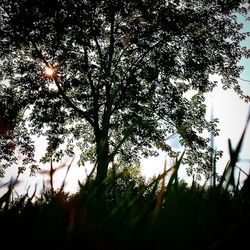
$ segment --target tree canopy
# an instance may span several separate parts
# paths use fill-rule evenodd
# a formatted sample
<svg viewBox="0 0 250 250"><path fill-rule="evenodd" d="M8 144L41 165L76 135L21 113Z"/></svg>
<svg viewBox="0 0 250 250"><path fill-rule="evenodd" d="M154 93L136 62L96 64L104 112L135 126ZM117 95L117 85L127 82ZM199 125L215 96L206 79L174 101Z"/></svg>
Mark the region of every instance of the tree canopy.
<svg viewBox="0 0 250 250"><path fill-rule="evenodd" d="M101 182L107 175L108 164L117 156L125 162L139 161L140 156L156 155L155 146L173 154L167 143L167 138L173 133L178 133L186 150L186 161L200 171L206 171L210 157L209 139L201 136L202 132L207 131L217 135L216 120L210 121L205 120L206 107L204 103L206 93L211 91L218 83L210 80L211 75L218 74L222 79L222 83L225 88L234 88L241 97L248 99L241 90L237 80L242 69L238 63L242 56L246 55L246 49L239 44L247 35L240 32L242 25L237 22L236 12L247 12L241 5L244 1L236 0L188 0L165 1L159 0L106 0L44 0L40 1L24 0L0 0L0 66L1 78L0 97L1 121L8 121L8 130L1 124L1 131L9 131L7 138L5 132L1 132L1 147L2 167L15 160L12 147L5 147L11 138L26 155L24 164L31 164L34 168L33 157L34 149L30 135L46 135L48 142L47 152L43 160L49 160L62 156L61 145L66 146L66 154L73 155L75 146L81 149L80 163L90 160L97 163L97 181Z"/></svg>

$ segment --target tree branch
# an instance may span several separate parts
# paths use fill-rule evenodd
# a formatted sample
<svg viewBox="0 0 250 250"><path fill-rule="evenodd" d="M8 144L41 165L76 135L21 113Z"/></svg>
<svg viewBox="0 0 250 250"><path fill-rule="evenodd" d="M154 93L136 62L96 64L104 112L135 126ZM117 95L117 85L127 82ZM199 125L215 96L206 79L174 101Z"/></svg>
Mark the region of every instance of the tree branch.
<svg viewBox="0 0 250 250"><path fill-rule="evenodd" d="M109 53L108 62L107 73L109 77L111 73L111 67L113 58L114 50L114 25L115 17L115 13L112 13L111 16L110 33L110 38Z"/></svg>
<svg viewBox="0 0 250 250"><path fill-rule="evenodd" d="M91 125L92 126L94 126L94 123L89 115L89 113L78 108L65 93L61 86L60 85L56 78L53 78L54 81L58 89L60 94L63 98L66 103L74 110L79 113L79 115L88 121Z"/></svg>
<svg viewBox="0 0 250 250"><path fill-rule="evenodd" d="M129 43L122 51L118 57L114 65L114 69L112 74L111 75L111 82L112 82L116 71L118 67L119 63L121 59L124 54L132 44L133 43ZM137 49L136 47L135 49L129 50L132 51L133 51Z"/></svg>
<svg viewBox="0 0 250 250"><path fill-rule="evenodd" d="M58 89L59 93L63 98L66 103L82 117L92 125L90 126L94 126L94 123L89 115L89 113L78 108L66 94L60 85L56 78L52 78L54 81ZM38 48L36 44L30 39L30 40L36 51L38 55L38 56L44 63L47 67L51 67L50 65L44 57L41 52Z"/></svg>
<svg viewBox="0 0 250 250"><path fill-rule="evenodd" d="M123 84L123 83L126 78L128 74L128 73L132 74L136 72L140 66L140 64L145 57L146 57L149 52L153 50L156 46L160 44L161 40L160 39L157 43L150 47L140 56L135 60L131 64L127 69L124 74L120 82L121 82L121 87L116 89L117 90L113 93L112 98L114 99L118 92L119 91L121 91L122 93L121 94L119 100L117 100L116 104L113 109L112 112L113 112L117 109L121 99L123 97L123 93L125 91L126 85Z"/></svg>
<svg viewBox="0 0 250 250"><path fill-rule="evenodd" d="M100 59L101 63L101 64L104 68L105 70L105 63L101 49L100 45L97 39L96 35L93 34L93 38L95 42ZM92 32L94 33L93 30Z"/></svg>
<svg viewBox="0 0 250 250"><path fill-rule="evenodd" d="M123 78L122 78L121 82L123 82L126 77L127 77L128 73L135 72L138 67L138 64L142 62L142 61L147 55L150 51L151 51L163 41L159 40L158 42L151 46L140 56L136 59L131 64L127 69L124 74ZM134 70L131 69L135 68L134 69Z"/></svg>
<svg viewBox="0 0 250 250"><path fill-rule="evenodd" d="M36 52L37 53L39 58L43 61L47 68L48 67L49 69L50 66L46 59L44 57L41 52L38 48L34 41L33 41L30 39L32 46L35 48Z"/></svg>
<svg viewBox="0 0 250 250"><path fill-rule="evenodd" d="M246 82L250 83L250 80L245 79L241 78L239 78L240 80Z"/></svg>
<svg viewBox="0 0 250 250"><path fill-rule="evenodd" d="M99 94L94 85L91 75L89 71L89 64L88 55L88 51L86 47L84 47L84 59L87 71L87 74L89 82L91 88L91 92L93 97L93 104L94 108L93 119L93 125L95 130L99 130L99 121L98 110L99 112L98 104Z"/></svg>

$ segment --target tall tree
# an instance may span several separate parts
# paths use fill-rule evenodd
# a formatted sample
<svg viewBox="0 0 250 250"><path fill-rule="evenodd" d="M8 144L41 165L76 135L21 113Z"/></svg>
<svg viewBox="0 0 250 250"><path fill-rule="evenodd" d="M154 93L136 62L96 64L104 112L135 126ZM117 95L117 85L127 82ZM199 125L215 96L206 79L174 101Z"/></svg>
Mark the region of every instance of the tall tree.
<svg viewBox="0 0 250 250"><path fill-rule="evenodd" d="M0 15L1 76L5 83L5 88L1 90L1 96L7 91L13 92L16 105L4 106L13 115L11 108L15 110L19 122L29 122L30 134L45 135L48 139L48 149L45 159L60 156L59 145L67 142L67 154L73 153L72 143L76 142L82 153L81 162L88 160L96 161L97 171L96 181L100 183L106 178L109 164L117 154L127 161L138 160L140 155L146 156L156 154L154 146L160 147L171 153L171 149L167 144L167 138L172 133L178 133L181 138L181 143L187 148L186 159L190 166L196 165L197 171L206 170L210 157L209 139L204 138L200 135L205 129L217 135L216 122L205 120L204 94L212 90L217 85L208 78L213 74L221 75L224 87L234 88L241 96L247 98L242 92L237 82L241 69L237 64L246 51L240 45L240 41L246 37L240 31L242 25L238 23L235 13L243 1L237 0L188 0L165 1L159 0L106 0L44 0L40 1L24 0L1 0ZM17 122L11 133L15 139L15 131L21 130Z"/></svg>

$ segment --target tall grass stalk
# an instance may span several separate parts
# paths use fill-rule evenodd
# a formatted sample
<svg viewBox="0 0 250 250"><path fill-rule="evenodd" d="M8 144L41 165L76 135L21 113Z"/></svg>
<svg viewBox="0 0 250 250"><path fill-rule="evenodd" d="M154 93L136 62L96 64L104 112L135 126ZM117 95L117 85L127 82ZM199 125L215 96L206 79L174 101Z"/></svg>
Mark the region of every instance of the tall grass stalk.
<svg viewBox="0 0 250 250"><path fill-rule="evenodd" d="M237 192L238 190L239 185L236 185L235 178L235 171L241 149L249 122L250 118L250 113L249 113L244 129L237 145L235 149L232 148L231 140L229 138L228 142L229 152L230 158L223 172L221 180L219 184L219 188L221 188L224 183L225 186L225 190L229 190L227 189L231 186L232 187L234 192Z"/></svg>

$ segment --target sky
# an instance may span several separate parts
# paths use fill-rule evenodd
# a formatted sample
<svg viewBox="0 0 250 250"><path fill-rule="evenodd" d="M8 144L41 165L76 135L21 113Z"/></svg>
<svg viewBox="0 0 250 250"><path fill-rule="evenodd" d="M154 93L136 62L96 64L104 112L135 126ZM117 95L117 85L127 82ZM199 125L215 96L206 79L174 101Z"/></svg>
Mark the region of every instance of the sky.
<svg viewBox="0 0 250 250"><path fill-rule="evenodd" d="M223 157L217 162L217 172L221 174L229 158L228 147L228 139L230 139L234 147L236 146L246 123L247 116L250 109L250 104L243 101L239 97L233 90L223 90L220 85L214 89L214 91L208 94L206 99L207 109L208 120L211 114L211 108L213 108L213 117L219 119L218 127L220 130L220 135L215 138L215 146L217 150L223 150ZM142 159L141 166L141 172L147 179L162 172L164 168L164 162L166 161L168 168L173 164L173 160L167 158L165 152L160 152L159 157L155 158ZM76 192L78 187L78 180L82 183L91 170L92 166L88 165L81 167L76 166L77 158L74 159L66 180L65 191ZM38 189L42 187L43 181L48 182L48 175L39 173L34 177L29 177L28 171L20 177L21 182L17 185L16 190L19 194L26 193L29 187L31 187L29 192L33 191L35 186L38 182ZM248 173L250 172L250 127L248 124L248 128L240 155L240 161L238 166ZM240 63L245 67L240 78L248 81L239 80L243 91L250 96L250 67L250 59L242 59ZM55 188L59 188L64 178L67 166L65 167L55 173L54 184ZM37 139L35 142L35 146L39 149L36 153L36 157L37 159L44 153L46 148L44 139ZM0 185L10 180L11 177L15 178L17 172L17 168L7 168L5 178L0 181ZM186 175L185 167L181 166L178 176L188 182L192 179ZM169 142L174 148L181 149L178 143L178 137L175 137ZM244 24L243 31L250 31L250 21ZM241 43L250 49L250 37ZM0 195L7 190L4 188L0 188ZM41 169L48 169L49 165L44 165ZM70 163L72 159L69 159L66 165ZM242 17L238 17L240 21L243 21ZM58 166L62 163L57 163L54 167ZM63 162L68 159L64 158Z"/></svg>

